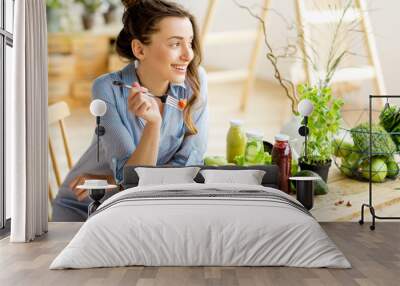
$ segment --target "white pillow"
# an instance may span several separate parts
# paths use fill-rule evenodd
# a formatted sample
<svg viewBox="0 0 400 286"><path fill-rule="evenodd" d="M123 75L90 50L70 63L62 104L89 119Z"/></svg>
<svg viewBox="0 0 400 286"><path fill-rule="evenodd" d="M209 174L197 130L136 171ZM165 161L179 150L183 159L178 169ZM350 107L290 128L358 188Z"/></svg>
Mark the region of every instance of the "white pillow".
<svg viewBox="0 0 400 286"><path fill-rule="evenodd" d="M266 172L262 170L225 170L209 169L200 171L200 173L204 178L206 183L233 183L242 184L261 185L264 176Z"/></svg>
<svg viewBox="0 0 400 286"><path fill-rule="evenodd" d="M194 179L201 168L197 167L193 167L171 168L158 168L156 167L154 168L138 167L134 169L138 175L139 179L138 186L154 185L177 184L191 183L195 183Z"/></svg>

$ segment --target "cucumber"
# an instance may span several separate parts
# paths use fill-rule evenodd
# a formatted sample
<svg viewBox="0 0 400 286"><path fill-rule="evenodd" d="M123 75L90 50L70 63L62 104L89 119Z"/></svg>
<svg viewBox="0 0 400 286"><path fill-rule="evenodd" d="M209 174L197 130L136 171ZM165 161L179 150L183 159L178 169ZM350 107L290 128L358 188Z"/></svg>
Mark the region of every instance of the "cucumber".
<svg viewBox="0 0 400 286"><path fill-rule="evenodd" d="M261 142L251 142L246 146L245 157L245 161L248 162L255 162L262 161L263 157L264 159L264 154L263 147Z"/></svg>
<svg viewBox="0 0 400 286"><path fill-rule="evenodd" d="M258 151L257 146L248 146L248 147L246 151L246 160L248 161L252 161L254 160L258 153Z"/></svg>

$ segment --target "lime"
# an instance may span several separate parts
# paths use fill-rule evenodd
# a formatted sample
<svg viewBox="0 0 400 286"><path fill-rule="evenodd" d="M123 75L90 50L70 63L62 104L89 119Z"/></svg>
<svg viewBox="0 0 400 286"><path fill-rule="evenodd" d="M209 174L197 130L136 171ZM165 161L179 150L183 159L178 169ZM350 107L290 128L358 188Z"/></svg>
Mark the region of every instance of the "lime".
<svg viewBox="0 0 400 286"><path fill-rule="evenodd" d="M383 159L378 158L374 158L372 159L371 178L372 182L383 182L387 174L387 166ZM369 179L370 174L369 173L369 162L367 159L361 166L361 170L362 174L365 179Z"/></svg>
<svg viewBox="0 0 400 286"><path fill-rule="evenodd" d="M396 161L392 160L388 160L386 164L387 164L387 177L390 178L395 178L399 173L399 167Z"/></svg>

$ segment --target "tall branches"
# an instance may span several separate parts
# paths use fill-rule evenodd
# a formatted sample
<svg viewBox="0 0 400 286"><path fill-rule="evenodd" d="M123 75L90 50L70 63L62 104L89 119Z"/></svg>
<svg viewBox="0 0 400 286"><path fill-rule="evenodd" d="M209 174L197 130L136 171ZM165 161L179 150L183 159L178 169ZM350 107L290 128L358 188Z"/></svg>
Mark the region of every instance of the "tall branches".
<svg viewBox="0 0 400 286"><path fill-rule="evenodd" d="M278 61L279 57L275 54L270 44L268 39L265 20L255 13L248 7L237 2L237 0L233 0L238 7L246 10L251 16L255 18L261 23L263 31L264 37L264 42L268 50L266 56L272 65L274 70L274 77L279 83L284 90L286 95L291 102L292 113L297 113L296 107L297 107L298 100L296 92L296 88L293 82L283 77L278 67Z"/></svg>
<svg viewBox="0 0 400 286"><path fill-rule="evenodd" d="M295 84L290 80L284 77L279 68L278 60L281 58L295 58L307 61L311 67L316 76L320 76L321 71L318 65L321 60L320 55L321 51L315 47L316 45L305 38L302 27L292 26L297 27L296 32L296 43L287 45L285 55L279 55L274 51L269 39L266 27L265 19L263 19L248 6L240 4L238 0L232 0L238 7L247 11L253 18L257 19L263 28L264 42L267 49L266 57L273 66L274 77L278 82L291 102L292 113L297 114L297 104L299 100ZM347 49L342 49L339 47L343 42L343 38L348 37L351 32L359 32L354 27L360 23L359 17L349 23L346 30L345 19L352 7L353 0L346 0L345 4L342 8L341 12L337 21L334 25L334 30L330 44L326 64L323 64L323 76L317 80L319 88L323 88L329 86L334 75L346 55L358 55ZM308 48L303 51L301 56L296 55L300 41ZM272 9L268 9L283 19L287 23L289 22L283 15ZM335 7L332 11L341 11ZM311 54L306 53L308 49Z"/></svg>

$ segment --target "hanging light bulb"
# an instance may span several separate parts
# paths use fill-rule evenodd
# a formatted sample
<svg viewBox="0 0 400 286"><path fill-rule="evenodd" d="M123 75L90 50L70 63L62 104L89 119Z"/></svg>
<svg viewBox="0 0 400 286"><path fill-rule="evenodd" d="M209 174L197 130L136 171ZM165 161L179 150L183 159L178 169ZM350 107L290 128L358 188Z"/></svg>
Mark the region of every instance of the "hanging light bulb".
<svg viewBox="0 0 400 286"><path fill-rule="evenodd" d="M92 115L96 117L96 125L95 133L97 136L97 162L99 162L99 152L100 136L103 136L105 133L105 129L104 127L100 125L100 118L105 115L107 110L107 106L105 102L104 101L99 99L96 99L91 102L90 107L90 111Z"/></svg>
<svg viewBox="0 0 400 286"><path fill-rule="evenodd" d="M304 99L300 101L298 105L298 110L301 116L302 115L304 117L308 116L312 113L314 109L314 105L313 104L310 100L306 99Z"/></svg>
<svg viewBox="0 0 400 286"><path fill-rule="evenodd" d="M100 117L104 115L106 113L107 109L106 103L102 100L98 99L96 99L92 101L90 105L90 111L93 116Z"/></svg>

